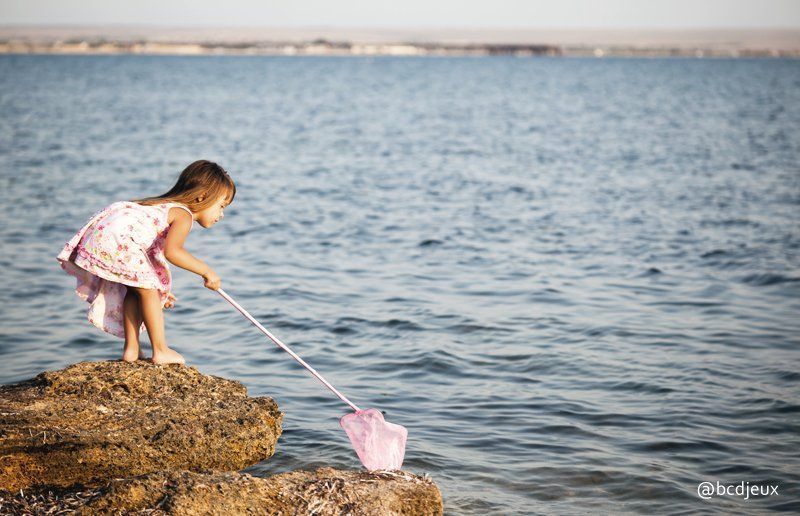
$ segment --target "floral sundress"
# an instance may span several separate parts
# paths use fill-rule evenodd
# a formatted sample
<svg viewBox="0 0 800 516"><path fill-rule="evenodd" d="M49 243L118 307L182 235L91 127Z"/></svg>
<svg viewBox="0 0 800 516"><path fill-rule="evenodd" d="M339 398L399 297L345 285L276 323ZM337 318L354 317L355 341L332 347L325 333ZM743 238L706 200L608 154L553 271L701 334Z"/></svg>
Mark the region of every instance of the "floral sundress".
<svg viewBox="0 0 800 516"><path fill-rule="evenodd" d="M123 312L123 302L129 286L158 290L163 306L171 289L172 281L167 261L164 256L166 236L169 229L168 216L170 208L177 207L192 213L186 206L179 203L166 203L155 205L141 205L134 202L122 201L113 203L92 216L86 224L64 247L57 258L63 269L77 279L76 294L90 304L87 315L89 321L102 330L124 339ZM146 330L142 323L141 331Z"/></svg>

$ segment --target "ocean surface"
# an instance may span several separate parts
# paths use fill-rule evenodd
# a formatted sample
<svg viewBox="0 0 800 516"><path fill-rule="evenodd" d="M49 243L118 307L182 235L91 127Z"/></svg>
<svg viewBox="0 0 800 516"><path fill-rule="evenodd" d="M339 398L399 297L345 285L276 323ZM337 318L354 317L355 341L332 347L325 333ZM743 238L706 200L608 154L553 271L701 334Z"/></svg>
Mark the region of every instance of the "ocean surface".
<svg viewBox="0 0 800 516"><path fill-rule="evenodd" d="M800 512L800 61L775 59L351 58L77 56L1 56L0 61L0 278L0 382L9 384L83 360L118 359L123 342L89 325L72 279L60 269L54 257L91 214L111 202L164 193L187 163L203 157L220 162L236 180L239 190L223 221L209 231L195 225L186 247L219 271L225 290L356 404L380 409L410 432L403 469L431 476L442 490L446 514L710 513ZM252 395L273 396L286 415L275 457L246 470L256 476L317 467L360 468L357 457L337 420L350 409L192 274L173 267L178 306L166 314L168 342L200 371L242 381ZM698 497L699 483L778 485L778 494L745 500L740 496Z"/></svg>

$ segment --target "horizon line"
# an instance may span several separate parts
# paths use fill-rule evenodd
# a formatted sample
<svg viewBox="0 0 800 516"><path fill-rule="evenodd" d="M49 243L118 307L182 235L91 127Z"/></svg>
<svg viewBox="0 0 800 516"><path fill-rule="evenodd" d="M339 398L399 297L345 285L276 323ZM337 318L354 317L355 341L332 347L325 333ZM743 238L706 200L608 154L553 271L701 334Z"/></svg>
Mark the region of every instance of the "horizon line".
<svg viewBox="0 0 800 516"><path fill-rule="evenodd" d="M348 29L389 30L429 29L442 30L553 30L558 31L571 30L586 31L609 30L686 31L703 31L726 30L739 31L746 30L769 31L795 31L800 32L800 26L656 26L538 26L532 25L520 26L424 25L349 25L314 24L297 25L289 24L282 25L224 24L219 25L203 24L176 24L154 23L119 22L75 23L43 23L21 22L1 22L0 28L43 28L47 27L60 28L93 28L116 27L153 28L218 29L222 28L229 29Z"/></svg>

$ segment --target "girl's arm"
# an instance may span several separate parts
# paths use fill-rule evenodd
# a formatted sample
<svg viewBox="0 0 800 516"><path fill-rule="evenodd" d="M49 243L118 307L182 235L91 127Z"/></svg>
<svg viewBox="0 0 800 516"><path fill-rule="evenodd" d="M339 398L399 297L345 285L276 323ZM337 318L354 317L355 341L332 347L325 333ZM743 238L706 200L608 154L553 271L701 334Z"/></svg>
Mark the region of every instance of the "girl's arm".
<svg viewBox="0 0 800 516"><path fill-rule="evenodd" d="M195 257L183 247L184 242L191 228L193 221L192 217L184 210L179 208L171 208L176 211L174 219L168 231L165 243L165 258L171 263L177 266L199 275L205 279L205 286L213 290L217 290L220 285L220 279L213 269L201 260Z"/></svg>

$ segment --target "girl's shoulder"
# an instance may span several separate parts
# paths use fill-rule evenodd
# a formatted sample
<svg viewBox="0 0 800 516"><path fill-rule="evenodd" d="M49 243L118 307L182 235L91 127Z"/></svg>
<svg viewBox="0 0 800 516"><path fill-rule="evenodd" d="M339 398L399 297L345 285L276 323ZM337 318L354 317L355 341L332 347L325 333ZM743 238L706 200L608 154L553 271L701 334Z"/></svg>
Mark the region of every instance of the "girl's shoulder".
<svg viewBox="0 0 800 516"><path fill-rule="evenodd" d="M189 215L193 215L192 211L185 205L181 203L175 202L167 202L169 203L165 203L166 209L168 210L172 208L179 208L185 210Z"/></svg>
<svg viewBox="0 0 800 516"><path fill-rule="evenodd" d="M174 207L178 212L185 211L189 216L191 221L194 222L193 218L193 214L189 208L183 204L175 202L164 203L164 211L166 219L168 224L172 224L174 221L177 214L175 214L170 218L170 212Z"/></svg>

